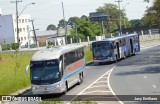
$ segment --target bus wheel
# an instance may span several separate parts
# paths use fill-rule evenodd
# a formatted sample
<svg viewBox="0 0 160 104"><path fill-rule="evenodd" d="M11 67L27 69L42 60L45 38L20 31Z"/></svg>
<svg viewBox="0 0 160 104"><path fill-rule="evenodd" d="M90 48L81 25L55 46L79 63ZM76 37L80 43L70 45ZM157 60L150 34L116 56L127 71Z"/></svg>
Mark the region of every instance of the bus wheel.
<svg viewBox="0 0 160 104"><path fill-rule="evenodd" d="M126 59L126 52L124 52L124 59Z"/></svg>
<svg viewBox="0 0 160 104"><path fill-rule="evenodd" d="M65 89L64 94L66 94L68 90L68 85L67 80L65 84Z"/></svg>
<svg viewBox="0 0 160 104"><path fill-rule="evenodd" d="M79 84L78 82L79 86L83 81L83 74L81 73L79 73Z"/></svg>
<svg viewBox="0 0 160 104"><path fill-rule="evenodd" d="M135 56L136 50L137 49L134 49L133 56Z"/></svg>
<svg viewBox="0 0 160 104"><path fill-rule="evenodd" d="M116 63L118 59L117 60L117 55L115 55L115 58L114 62Z"/></svg>

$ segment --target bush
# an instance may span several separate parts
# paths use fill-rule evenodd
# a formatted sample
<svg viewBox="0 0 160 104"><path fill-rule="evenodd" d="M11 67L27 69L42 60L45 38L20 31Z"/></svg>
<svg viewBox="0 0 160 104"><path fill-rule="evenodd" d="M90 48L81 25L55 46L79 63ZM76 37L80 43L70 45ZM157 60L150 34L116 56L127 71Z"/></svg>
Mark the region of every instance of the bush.
<svg viewBox="0 0 160 104"><path fill-rule="evenodd" d="M17 50L19 48L19 44L17 43L13 43L12 42L11 47L13 50Z"/></svg>
<svg viewBox="0 0 160 104"><path fill-rule="evenodd" d="M2 47L2 51L9 50L10 50L10 44L3 44Z"/></svg>

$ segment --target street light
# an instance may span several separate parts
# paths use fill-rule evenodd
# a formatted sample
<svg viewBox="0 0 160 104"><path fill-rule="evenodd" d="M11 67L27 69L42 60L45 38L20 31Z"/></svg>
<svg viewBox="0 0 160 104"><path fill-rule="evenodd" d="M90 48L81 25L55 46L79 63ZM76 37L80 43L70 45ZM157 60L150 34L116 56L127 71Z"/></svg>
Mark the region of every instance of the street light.
<svg viewBox="0 0 160 104"><path fill-rule="evenodd" d="M34 1L33 3L30 3L26 5L20 13L19 16L21 15L23 11L27 8L27 6L31 5L35 5Z"/></svg>
<svg viewBox="0 0 160 104"><path fill-rule="evenodd" d="M18 45L20 41L19 38L19 30L18 21L19 17L28 5L32 4L36 4L35 3L31 3L27 4L24 8L20 13L19 15L18 10L18 2L22 2L22 0L21 1L17 0L15 1L11 1L11 3L16 3L16 18L17 22L16 20L17 24L17 41Z"/></svg>

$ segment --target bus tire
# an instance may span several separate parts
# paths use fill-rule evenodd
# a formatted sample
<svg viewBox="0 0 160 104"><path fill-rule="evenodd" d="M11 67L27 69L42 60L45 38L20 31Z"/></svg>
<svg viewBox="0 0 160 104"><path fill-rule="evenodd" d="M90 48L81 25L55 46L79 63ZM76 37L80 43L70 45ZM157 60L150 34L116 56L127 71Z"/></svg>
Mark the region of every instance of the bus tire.
<svg viewBox="0 0 160 104"><path fill-rule="evenodd" d="M66 80L65 85L65 89L64 93L65 95L68 91L68 82Z"/></svg>
<svg viewBox="0 0 160 104"><path fill-rule="evenodd" d="M122 58L126 59L126 52L124 52L124 57Z"/></svg>
<svg viewBox="0 0 160 104"><path fill-rule="evenodd" d="M80 85L83 81L83 72L81 73L79 73L79 80L78 84Z"/></svg>
<svg viewBox="0 0 160 104"><path fill-rule="evenodd" d="M117 55L115 55L115 58L114 62L116 63L118 59L117 60Z"/></svg>
<svg viewBox="0 0 160 104"><path fill-rule="evenodd" d="M136 49L134 49L133 56L137 55L136 54Z"/></svg>

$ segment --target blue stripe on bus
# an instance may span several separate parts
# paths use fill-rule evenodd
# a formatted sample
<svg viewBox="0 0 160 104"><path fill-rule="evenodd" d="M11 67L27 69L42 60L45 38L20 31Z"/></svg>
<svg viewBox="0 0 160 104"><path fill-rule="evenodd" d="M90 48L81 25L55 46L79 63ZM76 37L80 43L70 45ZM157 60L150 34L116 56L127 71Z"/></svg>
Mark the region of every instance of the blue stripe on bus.
<svg viewBox="0 0 160 104"><path fill-rule="evenodd" d="M86 66L84 65L82 66L70 73L65 76L65 79L77 72L81 70Z"/></svg>

